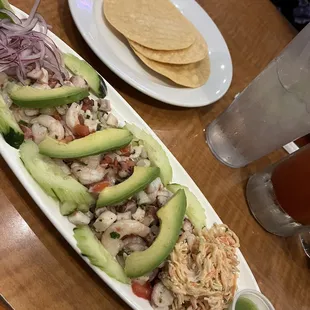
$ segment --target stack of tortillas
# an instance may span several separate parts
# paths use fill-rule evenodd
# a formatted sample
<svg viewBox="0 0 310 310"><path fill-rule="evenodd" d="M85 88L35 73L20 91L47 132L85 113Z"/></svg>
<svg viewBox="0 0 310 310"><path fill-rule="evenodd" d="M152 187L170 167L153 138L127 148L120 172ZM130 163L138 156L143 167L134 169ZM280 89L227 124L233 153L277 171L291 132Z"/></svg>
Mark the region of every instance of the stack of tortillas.
<svg viewBox="0 0 310 310"><path fill-rule="evenodd" d="M194 88L203 85L208 79L210 72L210 67L207 44L199 32L179 11L169 0L104 0L104 14L109 23L127 38L131 47L138 57L149 67L155 71L167 77L176 83L184 86Z"/></svg>

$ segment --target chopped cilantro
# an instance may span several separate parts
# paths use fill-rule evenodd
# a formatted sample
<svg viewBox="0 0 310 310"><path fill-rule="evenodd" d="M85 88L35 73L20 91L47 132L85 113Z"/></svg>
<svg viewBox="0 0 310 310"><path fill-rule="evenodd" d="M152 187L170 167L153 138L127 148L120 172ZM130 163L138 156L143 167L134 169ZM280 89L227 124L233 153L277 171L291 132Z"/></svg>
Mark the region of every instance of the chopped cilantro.
<svg viewBox="0 0 310 310"><path fill-rule="evenodd" d="M110 235L111 238L115 239L119 239L120 238L120 234L116 232L111 232Z"/></svg>

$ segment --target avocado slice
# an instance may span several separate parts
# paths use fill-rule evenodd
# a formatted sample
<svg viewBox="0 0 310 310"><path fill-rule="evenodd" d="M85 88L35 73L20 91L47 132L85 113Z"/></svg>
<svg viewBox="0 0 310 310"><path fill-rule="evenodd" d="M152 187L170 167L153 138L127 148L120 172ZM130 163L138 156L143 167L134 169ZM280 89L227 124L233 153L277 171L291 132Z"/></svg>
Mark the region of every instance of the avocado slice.
<svg viewBox="0 0 310 310"><path fill-rule="evenodd" d="M102 78L92 66L85 61L80 59L77 57L71 54L65 54L64 52L63 57L64 55L64 61L65 65L73 74L82 76L87 82L90 88L95 94L97 96L100 98L104 98L106 96L107 92L107 87L103 79Z"/></svg>
<svg viewBox="0 0 310 310"><path fill-rule="evenodd" d="M122 148L130 143L132 139L132 135L129 131L125 129L113 128L109 128L101 131L98 131L87 136L86 137L74 140L68 143L63 143L49 137L43 140L39 145L40 153L53 158L76 158L99 154L105 152L113 150Z"/></svg>
<svg viewBox="0 0 310 310"><path fill-rule="evenodd" d="M38 89L33 87L27 86L15 86L10 89L9 94L10 98L12 99L13 103L21 107L28 108L47 108L59 106L72 103L73 102L77 102L85 98L89 95L87 88L64 86L58 88L50 89Z"/></svg>
<svg viewBox="0 0 310 310"><path fill-rule="evenodd" d="M6 104L3 99L1 95L0 96L0 131L2 134L6 142L13 147L18 149L23 142L24 140L24 135L16 121L11 111Z"/></svg>
<svg viewBox="0 0 310 310"><path fill-rule="evenodd" d="M160 221L160 230L159 234L152 245L147 250L130 254L125 261L125 273L130 278L136 278L144 275L154 270L169 256L175 245L179 237L179 234L182 226L186 208L186 196L184 190L180 188L172 197L157 213L157 215Z"/></svg>
<svg viewBox="0 0 310 310"><path fill-rule="evenodd" d="M98 267L111 277L123 283L129 283L129 280L125 274L123 269L116 260L104 247L96 237L88 226L85 225L74 228L74 237L77 241L77 245L83 255L88 257L89 261L94 265Z"/></svg>
<svg viewBox="0 0 310 310"><path fill-rule="evenodd" d="M162 148L158 141L144 131L133 124L126 124L125 128L132 132L134 136L138 139L143 140L144 145L148 154L149 159L152 165L160 168L160 177L164 186L171 182L173 173L169 160L166 153Z"/></svg>
<svg viewBox="0 0 310 310"><path fill-rule="evenodd" d="M201 230L202 228L206 226L206 217L204 208L202 206L194 194L185 186L178 184L169 184L168 186L167 184L167 189L173 193L176 193L179 189L183 189L185 193L187 201L186 215L197 230Z"/></svg>
<svg viewBox="0 0 310 310"><path fill-rule="evenodd" d="M20 146L20 157L26 168L33 178L47 194L63 203L68 202L89 206L94 203L94 199L86 187L85 187L73 178L66 175L52 159L39 154L38 146L32 140L27 140Z"/></svg>
<svg viewBox="0 0 310 310"><path fill-rule="evenodd" d="M126 180L116 185L110 187L106 187L103 191L100 192L96 207L98 208L119 203L126 200L131 197L138 192L142 190L155 179L159 176L160 171L158 167L140 167L136 166L132 175Z"/></svg>

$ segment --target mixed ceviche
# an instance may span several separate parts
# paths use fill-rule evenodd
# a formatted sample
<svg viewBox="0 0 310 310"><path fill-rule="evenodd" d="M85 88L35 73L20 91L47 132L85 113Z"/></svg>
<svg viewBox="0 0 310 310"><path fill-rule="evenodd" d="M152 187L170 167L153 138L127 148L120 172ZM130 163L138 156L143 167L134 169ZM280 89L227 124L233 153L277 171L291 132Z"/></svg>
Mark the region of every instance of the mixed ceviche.
<svg viewBox="0 0 310 310"><path fill-rule="evenodd" d="M234 296L238 275L238 263L236 250L239 246L238 237L225 225L214 225L207 230L204 209L188 188L178 184L172 184L172 169L166 154L155 138L132 124L122 124L113 113L110 100L106 98L107 89L103 80L88 63L72 55L63 54L47 35L48 26L41 15L35 13L40 1L36 1L28 19L20 19L13 13L8 3L0 12L2 16L0 23L0 83L1 87L0 108L0 130L7 143L19 150L21 160L28 171L45 192L59 203L61 213L74 225L74 236L83 255L87 256L92 264L98 267L114 279L131 285L134 295L149 300L153 309L206 309L226 309Z"/></svg>

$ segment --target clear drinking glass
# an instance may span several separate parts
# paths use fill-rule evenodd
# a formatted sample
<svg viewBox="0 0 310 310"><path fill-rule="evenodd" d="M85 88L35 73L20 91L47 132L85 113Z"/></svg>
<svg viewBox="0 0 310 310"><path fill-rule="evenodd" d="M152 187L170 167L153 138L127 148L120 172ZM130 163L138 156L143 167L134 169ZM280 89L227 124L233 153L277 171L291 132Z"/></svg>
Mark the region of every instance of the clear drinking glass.
<svg viewBox="0 0 310 310"><path fill-rule="evenodd" d="M302 246L304 251L308 257L309 259L310 257L310 232L302 232L299 236Z"/></svg>
<svg viewBox="0 0 310 310"><path fill-rule="evenodd" d="M250 84L232 103L222 114L209 125L206 132L206 140L213 154L223 163L234 168L242 167L259 158L310 132L310 24L303 29L283 51L279 57L273 60L261 74L253 80Z"/></svg>
<svg viewBox="0 0 310 310"><path fill-rule="evenodd" d="M310 258L310 184L309 180L310 176L310 145L309 145L288 156L281 161L254 175L249 179L246 189L246 196L250 210L258 222L268 231L277 235L287 237L299 234L304 250Z"/></svg>

